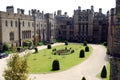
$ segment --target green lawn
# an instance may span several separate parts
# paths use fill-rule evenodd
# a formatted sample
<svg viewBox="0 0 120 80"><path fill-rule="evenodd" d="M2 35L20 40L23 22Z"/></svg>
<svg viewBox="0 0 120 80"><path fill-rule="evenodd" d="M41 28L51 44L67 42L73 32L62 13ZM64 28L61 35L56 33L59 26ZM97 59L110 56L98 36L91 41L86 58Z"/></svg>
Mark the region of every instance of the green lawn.
<svg viewBox="0 0 120 80"><path fill-rule="evenodd" d="M53 48L51 49L44 49L39 51L39 53L30 54L28 58L28 62L29 70L30 73L46 73L53 72L52 70L51 72L52 66L52 64L53 60L58 59L60 64L60 70L58 71L62 71L70 68L78 64L88 58L91 52L92 52L92 49L89 45L90 51L85 53L85 56L87 57L83 58L79 58L79 54L80 50L85 48L85 47L81 45L83 44L70 44L66 46L64 45L57 46L51 47ZM75 52L73 54L65 55L59 55L61 56L57 55L52 55L52 50L53 49L56 48L57 50L62 49L66 48L65 47L74 49Z"/></svg>

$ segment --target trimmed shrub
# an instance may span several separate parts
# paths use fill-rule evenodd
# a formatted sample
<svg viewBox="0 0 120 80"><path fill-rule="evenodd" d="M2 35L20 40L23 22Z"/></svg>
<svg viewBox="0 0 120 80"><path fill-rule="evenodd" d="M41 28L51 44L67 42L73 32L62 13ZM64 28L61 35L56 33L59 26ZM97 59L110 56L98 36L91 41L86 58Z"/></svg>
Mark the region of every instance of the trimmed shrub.
<svg viewBox="0 0 120 80"><path fill-rule="evenodd" d="M23 42L23 46L27 47L32 46L32 42L28 40L27 40Z"/></svg>
<svg viewBox="0 0 120 80"><path fill-rule="evenodd" d="M7 43L4 43L3 46L3 51L8 51L9 49L9 47Z"/></svg>
<svg viewBox="0 0 120 80"><path fill-rule="evenodd" d="M51 45L49 43L47 46L48 49L51 49Z"/></svg>
<svg viewBox="0 0 120 80"><path fill-rule="evenodd" d="M85 76L84 78L83 76L82 80L86 80Z"/></svg>
<svg viewBox="0 0 120 80"><path fill-rule="evenodd" d="M71 53L74 53L74 50L71 50Z"/></svg>
<svg viewBox="0 0 120 80"><path fill-rule="evenodd" d="M54 60L52 65L52 69L53 71L57 70L61 70L60 69L59 61L58 60Z"/></svg>
<svg viewBox="0 0 120 80"><path fill-rule="evenodd" d="M35 53L38 53L38 48L37 47L33 48L35 49Z"/></svg>
<svg viewBox="0 0 120 80"><path fill-rule="evenodd" d="M65 45L68 45L68 41L65 41Z"/></svg>
<svg viewBox="0 0 120 80"><path fill-rule="evenodd" d="M85 56L84 50L81 50L79 56L80 58L84 58Z"/></svg>
<svg viewBox="0 0 120 80"><path fill-rule="evenodd" d="M105 65L104 65L102 70L101 73L101 78L106 78L107 76L107 71Z"/></svg>
<svg viewBox="0 0 120 80"><path fill-rule="evenodd" d="M84 41L83 45L86 46L87 46L87 41Z"/></svg>
<svg viewBox="0 0 120 80"><path fill-rule="evenodd" d="M85 48L86 53L87 52L89 52L89 47L87 45Z"/></svg>

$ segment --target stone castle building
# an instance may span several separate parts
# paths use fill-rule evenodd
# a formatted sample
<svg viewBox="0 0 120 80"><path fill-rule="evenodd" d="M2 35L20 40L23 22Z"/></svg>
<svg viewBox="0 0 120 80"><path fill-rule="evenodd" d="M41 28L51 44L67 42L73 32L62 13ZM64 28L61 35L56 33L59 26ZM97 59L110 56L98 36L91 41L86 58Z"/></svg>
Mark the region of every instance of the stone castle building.
<svg viewBox="0 0 120 80"><path fill-rule="evenodd" d="M109 44L108 45L111 58L110 59L110 67L111 65L110 72L110 80L120 80L120 0L116 0L116 8L112 8L110 12L109 21L109 26L108 31L109 29L108 34L109 34L108 39Z"/></svg>
<svg viewBox="0 0 120 80"><path fill-rule="evenodd" d="M29 15L25 15L23 9L19 9L18 7L17 12L18 13L14 13L14 8L13 6L9 6L6 8L6 12L4 12L0 11L0 42L1 48L4 42L5 44L5 42L11 46L22 46L22 44L25 40L29 40L33 42L34 44L39 41L48 41L55 38L54 35L55 35L54 31L55 25L54 26L55 22L54 19L53 14L48 14L50 13L44 14L44 12L40 12L39 10L31 9L33 10L29 11ZM48 28L49 26L49 30Z"/></svg>
<svg viewBox="0 0 120 80"><path fill-rule="evenodd" d="M41 13L39 10L34 9L30 10L28 15L24 14L24 9L20 9L20 8L17 9L17 13L14 13L14 7L12 6L7 6L6 11L7 12L0 11L0 47L2 48L3 43L6 43L10 45L8 46L22 46L24 41L28 40L33 42L34 45L36 45L36 43L41 41L44 42L52 42L56 39L63 40L78 42L82 42L86 40L86 41L91 42L97 42L106 41L107 37L107 32L108 24L107 26L108 20L108 16L102 13L102 9L99 9L99 12L94 12L94 8L95 7L91 6L91 9L83 10L81 10L81 7L78 7L78 9L74 11L73 17L69 17L66 11L63 15L61 10L59 10L53 14L49 13L44 14L43 10Z"/></svg>

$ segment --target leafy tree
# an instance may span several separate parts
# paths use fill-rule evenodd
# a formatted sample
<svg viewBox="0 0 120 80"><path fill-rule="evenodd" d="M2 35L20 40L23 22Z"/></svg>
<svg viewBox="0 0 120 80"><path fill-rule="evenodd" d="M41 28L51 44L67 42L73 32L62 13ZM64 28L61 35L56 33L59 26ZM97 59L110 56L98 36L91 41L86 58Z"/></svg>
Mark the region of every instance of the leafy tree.
<svg viewBox="0 0 120 80"><path fill-rule="evenodd" d="M6 68L3 75L5 79L6 80L27 80L28 69L26 68L28 68L27 61L27 56L22 57L22 58L17 54L13 54L8 61L7 66L7 70Z"/></svg>
<svg viewBox="0 0 120 80"><path fill-rule="evenodd" d="M104 65L102 70L101 73L101 78L106 78L107 76L107 71L105 65Z"/></svg>

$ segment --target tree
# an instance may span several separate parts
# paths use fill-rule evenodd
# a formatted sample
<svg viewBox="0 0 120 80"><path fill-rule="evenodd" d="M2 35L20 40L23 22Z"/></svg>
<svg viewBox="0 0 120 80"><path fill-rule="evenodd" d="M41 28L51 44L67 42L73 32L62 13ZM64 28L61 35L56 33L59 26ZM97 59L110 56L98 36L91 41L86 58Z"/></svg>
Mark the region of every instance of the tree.
<svg viewBox="0 0 120 80"><path fill-rule="evenodd" d="M107 71L105 65L104 65L102 70L101 73L101 78L106 78L107 76Z"/></svg>
<svg viewBox="0 0 120 80"><path fill-rule="evenodd" d="M59 61L58 60L54 60L52 66L52 70L60 70L60 69Z"/></svg>
<svg viewBox="0 0 120 80"><path fill-rule="evenodd" d="M3 75L5 79L6 80L27 80L28 69L26 68L28 68L27 61L27 56L22 57L22 58L17 54L13 54L8 61L7 66L7 70L6 68Z"/></svg>

